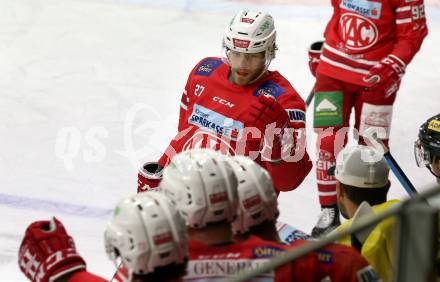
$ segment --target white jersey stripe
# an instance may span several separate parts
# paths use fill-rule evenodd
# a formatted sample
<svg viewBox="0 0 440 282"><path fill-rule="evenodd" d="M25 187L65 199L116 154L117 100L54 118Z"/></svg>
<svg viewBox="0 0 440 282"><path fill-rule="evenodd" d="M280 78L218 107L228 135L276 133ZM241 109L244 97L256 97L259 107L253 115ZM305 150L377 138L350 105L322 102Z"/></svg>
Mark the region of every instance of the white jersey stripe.
<svg viewBox="0 0 440 282"><path fill-rule="evenodd" d="M336 185L337 183L337 181L335 180L325 181L327 180L317 180L317 183L323 185Z"/></svg>
<svg viewBox="0 0 440 282"><path fill-rule="evenodd" d="M182 109L187 110L187 105L186 105L181 102L180 104L181 108L184 108Z"/></svg>
<svg viewBox="0 0 440 282"><path fill-rule="evenodd" d="M398 19L396 20L396 24L400 24L411 23L412 21L412 19L410 18L406 18L404 19Z"/></svg>
<svg viewBox="0 0 440 282"><path fill-rule="evenodd" d="M392 54L390 54L389 57L391 57L395 59L399 62L402 64L400 65L403 65L406 69L406 65L405 62L404 62L398 57Z"/></svg>
<svg viewBox="0 0 440 282"><path fill-rule="evenodd" d="M334 192L319 192L319 196L330 196L337 195L336 191Z"/></svg>
<svg viewBox="0 0 440 282"><path fill-rule="evenodd" d="M376 65L379 62L377 61L373 61L362 59L358 59L354 58L351 56L328 45L325 42L324 44L324 48L328 50L330 52L340 56L344 58L360 64L364 64L370 66Z"/></svg>
<svg viewBox="0 0 440 282"><path fill-rule="evenodd" d="M396 12L402 12L409 11L411 8L411 6L406 6L398 8L397 7Z"/></svg>
<svg viewBox="0 0 440 282"><path fill-rule="evenodd" d="M356 68L337 62L334 61L322 55L321 56L321 60L326 62L327 63L336 67L338 67L344 69L361 74L367 75L369 73L368 70Z"/></svg>

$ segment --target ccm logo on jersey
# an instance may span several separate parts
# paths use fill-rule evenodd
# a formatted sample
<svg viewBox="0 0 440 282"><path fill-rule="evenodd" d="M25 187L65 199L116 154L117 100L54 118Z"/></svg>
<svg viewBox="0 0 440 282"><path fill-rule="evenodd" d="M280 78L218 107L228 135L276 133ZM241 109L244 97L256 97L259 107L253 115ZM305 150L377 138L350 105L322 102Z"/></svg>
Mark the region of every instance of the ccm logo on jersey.
<svg viewBox="0 0 440 282"><path fill-rule="evenodd" d="M286 109L287 112L289 117L290 122L300 122L305 123L306 119L306 115L304 111L300 110Z"/></svg>
<svg viewBox="0 0 440 282"><path fill-rule="evenodd" d="M213 96L213 101L217 102L230 108L233 108L235 105L228 101L223 99L216 96L214 98Z"/></svg>

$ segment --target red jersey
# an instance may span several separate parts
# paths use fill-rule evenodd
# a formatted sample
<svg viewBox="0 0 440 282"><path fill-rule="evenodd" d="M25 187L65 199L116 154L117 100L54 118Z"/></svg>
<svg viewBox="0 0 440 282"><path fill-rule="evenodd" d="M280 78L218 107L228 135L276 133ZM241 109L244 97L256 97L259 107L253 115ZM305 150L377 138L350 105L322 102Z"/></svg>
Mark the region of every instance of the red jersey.
<svg viewBox="0 0 440 282"><path fill-rule="evenodd" d="M319 262L317 266L318 272L320 275L330 279L324 280L322 281L343 282L374 282L381 281L378 275L359 252L353 248L338 244L330 244L314 252ZM292 243L292 248L298 247L307 242L303 240L297 240Z"/></svg>
<svg viewBox="0 0 440 282"><path fill-rule="evenodd" d="M219 281L224 279L229 276L233 276L242 271L255 269L267 262L274 257L284 253L290 248L289 246L263 240L255 236L252 236L247 239L234 244L219 246L209 246L194 240L189 240L189 255L190 259L188 265L187 274L184 278L185 281ZM305 256L294 263L285 264L275 270L253 278L252 281L264 282L275 281L301 281L305 282L320 281L324 277L315 270L318 262L317 256Z"/></svg>
<svg viewBox="0 0 440 282"><path fill-rule="evenodd" d="M392 55L401 61L403 65L407 65L418 51L428 31L426 24L424 5L423 0L332 0L333 14L327 26L324 34L325 40L317 72L336 79L359 85L368 86L362 79L368 72L368 70L386 56Z"/></svg>
<svg viewBox="0 0 440 282"><path fill-rule="evenodd" d="M129 275L127 269L123 266L121 265L117 270L112 281L119 282L130 282L129 279Z"/></svg>
<svg viewBox="0 0 440 282"><path fill-rule="evenodd" d="M250 103L262 94L271 94L287 112L290 122L289 127L295 129L297 142L301 148L296 155L292 155L294 161L282 161L273 165L269 162L263 161L258 156L255 160L268 170L272 177L275 186L278 190L285 191L294 189L300 184L311 169L312 165L305 149L305 105L302 99L286 79L276 71L269 71L267 75L250 85L240 86L229 81L229 66L219 58L210 57L202 60L194 68L188 78L181 100L178 133L171 143L166 152L159 161L160 166L165 166L174 154L191 148L211 148L230 155L239 154L248 155L249 151L259 151L246 148L240 152L238 145L245 129L245 121L247 117ZM254 137L262 139L262 135Z"/></svg>

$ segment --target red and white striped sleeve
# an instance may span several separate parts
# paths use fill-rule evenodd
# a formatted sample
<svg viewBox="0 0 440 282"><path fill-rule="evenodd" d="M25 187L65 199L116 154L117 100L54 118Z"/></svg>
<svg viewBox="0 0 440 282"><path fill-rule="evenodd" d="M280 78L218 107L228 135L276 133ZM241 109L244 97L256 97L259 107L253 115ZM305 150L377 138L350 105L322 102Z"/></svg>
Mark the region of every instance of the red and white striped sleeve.
<svg viewBox="0 0 440 282"><path fill-rule="evenodd" d="M425 8L423 0L397 0L395 8L395 15L396 33L397 41L391 55L400 60L404 65L408 65L420 48L422 43L428 32L425 14Z"/></svg>

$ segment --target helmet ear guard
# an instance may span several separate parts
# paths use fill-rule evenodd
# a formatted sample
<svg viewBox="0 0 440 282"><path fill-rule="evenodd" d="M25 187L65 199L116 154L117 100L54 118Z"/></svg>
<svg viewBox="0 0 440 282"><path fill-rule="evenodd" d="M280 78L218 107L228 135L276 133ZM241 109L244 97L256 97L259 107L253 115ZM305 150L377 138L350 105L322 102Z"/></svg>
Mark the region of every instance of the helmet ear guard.
<svg viewBox="0 0 440 282"><path fill-rule="evenodd" d="M237 216L232 225L233 234L243 234L249 231L253 227L258 225L266 221L276 222L279 214L277 203L277 196L273 186L271 178L268 172L262 167L248 157L238 155L229 158L228 160L233 168L238 180L238 188L237 186L239 202Z"/></svg>

